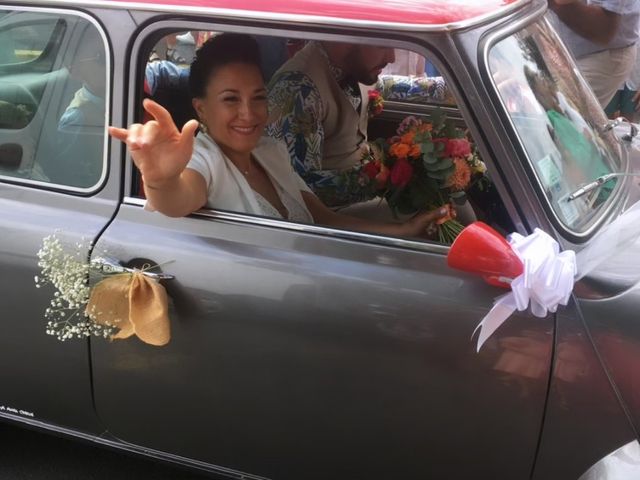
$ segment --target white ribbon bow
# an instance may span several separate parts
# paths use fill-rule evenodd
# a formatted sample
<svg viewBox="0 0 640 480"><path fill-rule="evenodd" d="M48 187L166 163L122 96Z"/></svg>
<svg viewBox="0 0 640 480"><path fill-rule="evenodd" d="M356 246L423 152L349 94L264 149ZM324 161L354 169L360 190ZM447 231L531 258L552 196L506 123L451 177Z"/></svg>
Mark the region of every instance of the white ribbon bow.
<svg viewBox="0 0 640 480"><path fill-rule="evenodd" d="M525 237L517 233L511 234L507 239L514 251L523 263L524 269L523 273L514 279L511 284L511 292L496 298L494 306L475 329L474 334L480 329L477 347L478 352L484 343L507 319L515 310L522 311L526 310L530 303L532 314L537 317L544 318L548 312L556 312L558 305L567 305L571 295L577 270L575 253L571 250L560 252L559 245L552 237L539 229L535 229L534 233Z"/></svg>
<svg viewBox="0 0 640 480"><path fill-rule="evenodd" d="M478 352L483 344L515 310L525 311L530 303L532 314L541 318L546 316L548 312L556 312L558 306L567 304L576 281L587 275L606 262L617 253L622 252L640 238L640 201L636 201L622 214L598 233L583 250L576 254L570 250L560 252L558 243L542 230L536 229L533 234L525 237L516 233L509 235L508 241L524 265L524 272L511 282L511 292L496 298L494 306L475 329L474 333L480 329L477 347Z"/></svg>

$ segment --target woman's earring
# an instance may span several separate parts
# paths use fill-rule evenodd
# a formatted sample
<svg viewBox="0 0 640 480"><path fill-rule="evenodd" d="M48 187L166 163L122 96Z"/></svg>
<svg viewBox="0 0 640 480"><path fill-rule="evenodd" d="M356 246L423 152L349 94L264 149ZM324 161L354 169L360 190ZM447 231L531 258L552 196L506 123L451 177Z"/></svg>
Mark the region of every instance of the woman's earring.
<svg viewBox="0 0 640 480"><path fill-rule="evenodd" d="M205 124L201 122L200 121L199 127L200 131L205 134L208 134L208 130Z"/></svg>

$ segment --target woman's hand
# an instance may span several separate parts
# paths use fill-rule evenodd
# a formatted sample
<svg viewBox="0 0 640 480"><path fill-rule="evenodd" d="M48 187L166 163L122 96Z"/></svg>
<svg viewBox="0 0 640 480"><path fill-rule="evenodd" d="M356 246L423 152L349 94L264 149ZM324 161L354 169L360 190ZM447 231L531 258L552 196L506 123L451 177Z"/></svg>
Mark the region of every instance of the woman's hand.
<svg viewBox="0 0 640 480"><path fill-rule="evenodd" d="M109 134L115 138L127 144L134 162L140 171L146 186L152 189L161 189L165 186L177 180L191 158L193 152L194 134L199 125L196 120L191 120L185 124L181 132L177 128L169 112L159 104L146 98L143 102L143 108L155 119L143 124L133 124L127 129L109 127Z"/></svg>
<svg viewBox="0 0 640 480"><path fill-rule="evenodd" d="M409 220L402 224L403 236L433 238L433 237L437 231L437 221L451 216L455 219L455 208L444 206L437 209L432 210L419 213Z"/></svg>

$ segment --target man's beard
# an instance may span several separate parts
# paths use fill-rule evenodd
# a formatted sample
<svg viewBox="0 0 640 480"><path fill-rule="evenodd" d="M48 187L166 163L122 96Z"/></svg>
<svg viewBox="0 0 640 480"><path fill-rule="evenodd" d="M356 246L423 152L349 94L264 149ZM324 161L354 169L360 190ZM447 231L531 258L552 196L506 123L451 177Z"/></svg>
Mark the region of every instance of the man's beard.
<svg viewBox="0 0 640 480"><path fill-rule="evenodd" d="M369 86L375 85L378 80L378 76L379 75L368 72L365 76L361 76L358 80L359 83Z"/></svg>
<svg viewBox="0 0 640 480"><path fill-rule="evenodd" d="M373 73L386 67L387 63L382 64L377 66L372 69L367 69L360 60L359 51L355 50L347 57L347 64L351 66L350 71L346 73L349 78L359 83L370 86L376 84L378 80L378 73Z"/></svg>

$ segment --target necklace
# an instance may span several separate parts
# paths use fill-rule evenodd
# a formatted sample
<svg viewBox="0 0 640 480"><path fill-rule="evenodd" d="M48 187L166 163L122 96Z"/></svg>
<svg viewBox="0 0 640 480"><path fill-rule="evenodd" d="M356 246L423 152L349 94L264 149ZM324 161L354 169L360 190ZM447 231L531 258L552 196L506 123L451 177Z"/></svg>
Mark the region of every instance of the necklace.
<svg viewBox="0 0 640 480"><path fill-rule="evenodd" d="M254 158L250 158L249 164L248 165L246 169L241 170L244 175L247 176L251 174L251 167L253 159Z"/></svg>

